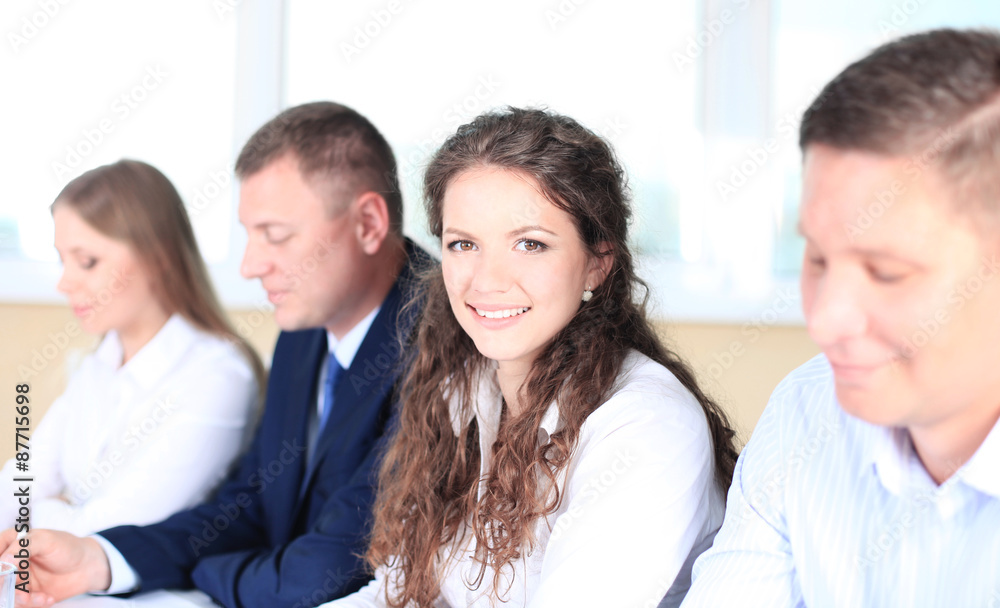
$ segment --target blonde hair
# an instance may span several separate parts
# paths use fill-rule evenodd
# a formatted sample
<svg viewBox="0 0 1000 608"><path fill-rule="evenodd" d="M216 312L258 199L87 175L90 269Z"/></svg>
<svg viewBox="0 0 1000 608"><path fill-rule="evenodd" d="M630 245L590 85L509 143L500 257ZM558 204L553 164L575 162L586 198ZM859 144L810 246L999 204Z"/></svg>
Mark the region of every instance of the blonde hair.
<svg viewBox="0 0 1000 608"><path fill-rule="evenodd" d="M88 171L68 183L53 202L52 209L65 205L77 212L90 226L107 237L127 243L155 282L153 286L154 294L167 314L178 313L199 328L228 340L237 346L253 369L258 385L258 399L262 398L266 379L263 364L253 347L235 331L222 310L197 245L189 219L180 196L170 180L154 167L140 161L125 159Z"/></svg>

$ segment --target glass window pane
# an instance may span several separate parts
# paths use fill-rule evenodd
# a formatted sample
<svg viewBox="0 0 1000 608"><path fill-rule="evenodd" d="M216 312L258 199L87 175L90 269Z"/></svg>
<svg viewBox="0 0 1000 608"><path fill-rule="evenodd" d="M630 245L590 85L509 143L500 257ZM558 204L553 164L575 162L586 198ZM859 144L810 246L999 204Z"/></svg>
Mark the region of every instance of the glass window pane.
<svg viewBox="0 0 1000 608"><path fill-rule="evenodd" d="M909 33L941 27L985 27L1000 28L1000 11L995 3L981 0L957 0L949 2L930 2L926 0L850 0L834 3L817 0L773 0L774 47L773 60L773 112L776 117L787 117L796 137L801 115L825 84L850 63L860 58L880 44ZM796 232L801 157L797 152L783 157L782 176L783 190L776 214L779 219L774 262L775 272L793 274L799 271L803 245Z"/></svg>
<svg viewBox="0 0 1000 608"><path fill-rule="evenodd" d="M433 150L458 127L489 107L543 105L573 117L611 139L626 167L637 203L636 244L644 253L670 257L682 254L684 206L694 206L703 169L700 136L696 128L696 62L677 67L672 54L694 35L699 3L653 3L630 0L614 3L540 2L521 0L499 3L452 1L423 4L377 0L352 3L333 3L316 0L288 0L287 105L329 98L350 105L370 118L391 142L400 161L406 207L407 233L426 236L419 195L423 168Z"/></svg>
<svg viewBox="0 0 1000 608"><path fill-rule="evenodd" d="M142 3L123 0L93 0L85 3L45 2L18 0L4 5L10 27L5 27L7 47L0 55L0 71L11 86L0 102L8 144L0 149L0 165L8 169L0 183L0 256L9 259L55 260L49 204L67 182L84 171L126 157L147 161L160 169L174 182L188 206L203 253L210 262L227 256L233 212L231 173L236 37L236 18L232 12L218 12L213 3L196 0L179 0L168 3Z"/></svg>

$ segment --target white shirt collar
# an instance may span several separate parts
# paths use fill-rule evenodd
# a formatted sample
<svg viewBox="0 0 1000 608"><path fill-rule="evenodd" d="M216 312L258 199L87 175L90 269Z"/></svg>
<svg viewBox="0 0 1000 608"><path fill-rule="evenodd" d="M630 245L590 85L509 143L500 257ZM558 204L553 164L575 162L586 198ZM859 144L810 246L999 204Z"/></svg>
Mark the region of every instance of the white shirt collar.
<svg viewBox="0 0 1000 608"><path fill-rule="evenodd" d="M128 374L142 389L149 389L171 370L172 364L180 360L183 353L191 345L197 334L203 333L182 315L174 313L163 326L129 361L122 365L123 349L120 339L116 331L112 330L107 333L95 352L95 358L114 372Z"/></svg>
<svg viewBox="0 0 1000 608"><path fill-rule="evenodd" d="M971 458L962 469L962 479L969 485L985 493L1000 498L1000 475L996 474L1000 466L1000 420L998 420L982 443Z"/></svg>
<svg viewBox="0 0 1000 608"><path fill-rule="evenodd" d="M502 411L502 395L496 377L496 362L491 362L473 381L473 394L472 411L462 411L457 401L457 397L449 396L453 429L456 435L475 417L479 428L480 444L491 447L498 433ZM539 442L546 443L549 437L558 430L560 425L558 402L553 401L547 409L540 423Z"/></svg>
<svg viewBox="0 0 1000 608"><path fill-rule="evenodd" d="M871 444L871 461L876 474L885 488L896 495L901 495L906 487L911 486L913 481L910 476L912 471L911 465L915 455L908 432L905 428L885 427L872 426L873 438Z"/></svg>
<svg viewBox="0 0 1000 608"><path fill-rule="evenodd" d="M496 377L497 363L491 360L473 380L473 412L463 412L459 406L457 398L449 389L447 380L444 393L450 404L453 429L456 435L476 417L478 423L481 441L484 435L484 429L489 429L493 436L487 445L492 445L499 427L500 418L502 413L502 396ZM554 400L549 406L539 425L539 444L547 443L549 437L560 429L561 425L558 404ZM635 367L647 360L644 356L635 351L631 351L623 362L619 382L623 382Z"/></svg>
<svg viewBox="0 0 1000 608"><path fill-rule="evenodd" d="M906 489L926 481L933 486L934 483L918 458L908 431L903 428L873 427L873 439L871 445L871 459L876 473L884 486L893 493L899 495ZM969 461L955 473L964 483L994 497L1000 497L1000 477L996 473L1000 463L1000 419L990 432Z"/></svg>
<svg viewBox="0 0 1000 608"><path fill-rule="evenodd" d="M361 345L381 307L379 304L367 316L358 323L339 341L332 332L327 330L328 352L334 355L338 362L344 370L349 369Z"/></svg>

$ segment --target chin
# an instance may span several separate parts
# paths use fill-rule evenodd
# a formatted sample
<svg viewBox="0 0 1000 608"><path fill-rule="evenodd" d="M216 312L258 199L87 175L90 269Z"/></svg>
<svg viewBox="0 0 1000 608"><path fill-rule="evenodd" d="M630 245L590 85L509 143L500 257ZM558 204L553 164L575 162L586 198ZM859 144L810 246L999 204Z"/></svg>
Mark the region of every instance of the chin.
<svg viewBox="0 0 1000 608"><path fill-rule="evenodd" d="M91 318L90 320L80 319L79 324L81 329L85 332L92 335L102 335L113 329L104 325L103 325Z"/></svg>
<svg viewBox="0 0 1000 608"><path fill-rule="evenodd" d="M491 342L478 341L474 339L474 343L478 352L485 358L496 361L505 361L517 358L517 354L511 353L509 350L491 343Z"/></svg>
<svg viewBox="0 0 1000 608"><path fill-rule="evenodd" d="M295 331L314 327L304 323L300 315L295 315L292 311L276 308L273 317L275 322L282 331Z"/></svg>
<svg viewBox="0 0 1000 608"><path fill-rule="evenodd" d="M899 424L896 414L887 408L886 404L893 403L892 395L886 395L879 391L874 391L870 389L862 390L851 388L837 387L836 391L838 402L843 410L848 414L867 423L880 426L895 426Z"/></svg>
<svg viewBox="0 0 1000 608"><path fill-rule="evenodd" d="M500 352L496 349L486 346L474 341L474 343L479 354L488 359L496 361L503 360L504 357L502 352Z"/></svg>

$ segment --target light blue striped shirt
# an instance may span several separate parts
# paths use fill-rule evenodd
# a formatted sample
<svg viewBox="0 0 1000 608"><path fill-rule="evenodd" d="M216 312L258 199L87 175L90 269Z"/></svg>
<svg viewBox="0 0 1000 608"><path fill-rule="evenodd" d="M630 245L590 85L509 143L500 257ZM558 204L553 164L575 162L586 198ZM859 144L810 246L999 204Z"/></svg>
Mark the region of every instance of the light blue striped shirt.
<svg viewBox="0 0 1000 608"><path fill-rule="evenodd" d="M1000 608L1000 423L996 424L971 460L939 487L932 481L913 450L908 431L871 425L845 414L836 401L832 370L822 354L793 372L777 387L738 463L728 497L726 518L712 548L698 559L693 569L694 583L682 607L804 607L812 608L911 607Z"/></svg>

